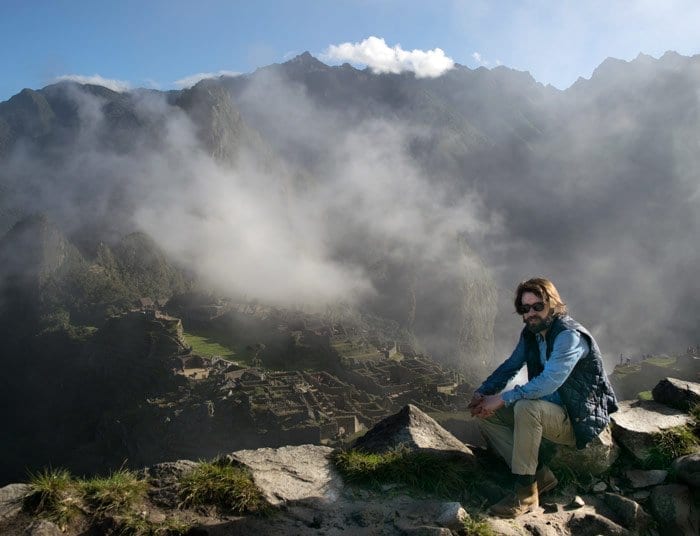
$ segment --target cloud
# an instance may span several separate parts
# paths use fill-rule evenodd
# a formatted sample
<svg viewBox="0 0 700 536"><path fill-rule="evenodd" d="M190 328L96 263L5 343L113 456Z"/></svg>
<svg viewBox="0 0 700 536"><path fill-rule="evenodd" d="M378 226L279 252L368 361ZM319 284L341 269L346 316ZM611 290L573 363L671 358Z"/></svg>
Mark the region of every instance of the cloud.
<svg viewBox="0 0 700 536"><path fill-rule="evenodd" d="M489 67L493 65L498 66L502 65L502 62L498 59L494 61L487 60L478 52L474 52L471 56L476 63L485 67Z"/></svg>
<svg viewBox="0 0 700 536"><path fill-rule="evenodd" d="M132 86L129 82L115 79L111 79L105 78L97 74L90 76L72 74L67 75L62 75L55 78L54 81L71 81L83 84L99 85L120 93L130 90Z"/></svg>
<svg viewBox="0 0 700 536"><path fill-rule="evenodd" d="M383 38L372 36L359 43L343 43L339 45L330 45L323 55L324 59L367 65L374 73L389 73L398 74L404 72L414 72L417 78L431 78L440 76L454 67L454 62L451 58L447 57L442 49L438 48L426 51L415 49L411 51L403 50L399 44L389 47Z"/></svg>
<svg viewBox="0 0 700 536"><path fill-rule="evenodd" d="M221 76L227 76L232 77L240 75L240 72L227 70L220 70L216 72L198 73L187 76L174 82L173 84L180 89L188 88L193 86L200 81L204 79L217 78Z"/></svg>

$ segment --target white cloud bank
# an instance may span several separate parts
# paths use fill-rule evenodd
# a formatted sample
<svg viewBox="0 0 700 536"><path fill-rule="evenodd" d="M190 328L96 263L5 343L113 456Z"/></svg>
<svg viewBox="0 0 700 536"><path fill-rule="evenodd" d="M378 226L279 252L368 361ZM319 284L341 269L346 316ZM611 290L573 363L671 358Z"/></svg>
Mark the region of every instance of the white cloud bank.
<svg viewBox="0 0 700 536"><path fill-rule="evenodd" d="M231 77L240 75L241 73L236 71L222 70L216 71L218 72L198 73L187 76L174 82L173 84L180 89L188 88L193 86L200 81L204 79L217 78L221 76L229 76Z"/></svg>
<svg viewBox="0 0 700 536"><path fill-rule="evenodd" d="M454 62L451 58L447 57L442 49L438 48L426 51L415 49L410 51L404 50L398 44L393 47L389 47L383 38L372 36L359 43L344 43L337 45L330 45L323 55L325 59L337 61L345 61L355 64L365 64L375 73L389 73L398 74L404 72L413 72L417 78L431 78L440 76L454 67Z"/></svg>
<svg viewBox="0 0 700 536"><path fill-rule="evenodd" d="M97 74L90 76L88 76L73 74L63 75L59 76L54 79L56 82L65 81L71 81L83 84L99 85L116 92L123 92L131 90L131 84L126 81L105 78Z"/></svg>

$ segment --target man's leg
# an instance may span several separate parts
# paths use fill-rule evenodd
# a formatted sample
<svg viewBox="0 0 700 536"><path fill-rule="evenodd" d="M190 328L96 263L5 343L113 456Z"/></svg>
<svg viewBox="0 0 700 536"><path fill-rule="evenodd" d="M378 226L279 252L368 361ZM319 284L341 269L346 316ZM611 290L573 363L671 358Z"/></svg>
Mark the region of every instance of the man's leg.
<svg viewBox="0 0 700 536"><path fill-rule="evenodd" d="M514 422L513 438L512 473L519 475L534 475L537 469L539 449L542 437L559 444L570 445L575 445L575 437L565 409L561 406L544 400L530 400L524 399L516 402L513 406Z"/></svg>
<svg viewBox="0 0 700 536"><path fill-rule="evenodd" d="M482 434L490 447L494 449L504 460L510 468L512 462L513 448L514 418L513 406L501 408L491 416L485 419L481 418L478 419L478 425Z"/></svg>
<svg viewBox="0 0 700 536"><path fill-rule="evenodd" d="M540 400L520 400L513 405L513 425L511 471L516 475L517 484L514 496L508 496L491 507L491 513L503 517L515 517L531 510L539 505L540 480L544 480L542 490L545 491L556 486L556 477L545 467L537 474L538 459L540 444L543 437L557 443L575 444L574 436L565 409L553 403Z"/></svg>

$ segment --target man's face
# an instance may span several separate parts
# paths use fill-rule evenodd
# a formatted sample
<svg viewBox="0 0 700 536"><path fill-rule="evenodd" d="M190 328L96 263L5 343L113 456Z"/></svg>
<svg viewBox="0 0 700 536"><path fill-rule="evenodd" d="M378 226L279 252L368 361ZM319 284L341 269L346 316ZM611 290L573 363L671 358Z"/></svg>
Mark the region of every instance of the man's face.
<svg viewBox="0 0 700 536"><path fill-rule="evenodd" d="M548 328L551 322L550 307L543 300L533 293L529 292L524 292L521 297L521 305L526 308L530 307L528 311L522 313L523 321L532 333L539 333ZM542 311L536 311L534 307L538 307L543 306Z"/></svg>

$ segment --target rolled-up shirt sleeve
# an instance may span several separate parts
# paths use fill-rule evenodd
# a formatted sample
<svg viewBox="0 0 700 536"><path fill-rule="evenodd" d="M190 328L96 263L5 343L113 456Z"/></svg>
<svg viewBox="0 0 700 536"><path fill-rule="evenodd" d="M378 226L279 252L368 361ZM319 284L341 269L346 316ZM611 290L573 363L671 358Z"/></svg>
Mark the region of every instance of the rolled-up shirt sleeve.
<svg viewBox="0 0 700 536"><path fill-rule="evenodd" d="M502 390L511 379L520 371L525 364L525 341L521 335L518 343L510 356L487 378L477 390L480 394L489 395L494 394Z"/></svg>
<svg viewBox="0 0 700 536"><path fill-rule="evenodd" d="M574 330L564 330L556 337L550 357L546 362L542 372L523 386L517 386L501 395L507 406L521 399L538 399L553 393L562 385L580 359L586 356L590 350L587 340Z"/></svg>

